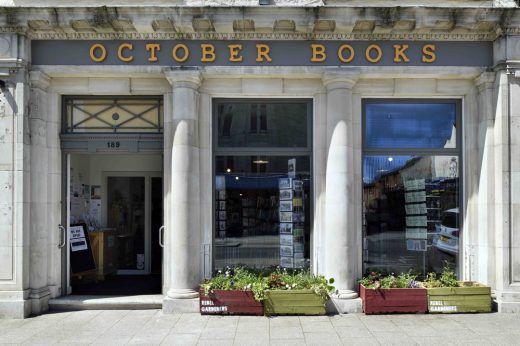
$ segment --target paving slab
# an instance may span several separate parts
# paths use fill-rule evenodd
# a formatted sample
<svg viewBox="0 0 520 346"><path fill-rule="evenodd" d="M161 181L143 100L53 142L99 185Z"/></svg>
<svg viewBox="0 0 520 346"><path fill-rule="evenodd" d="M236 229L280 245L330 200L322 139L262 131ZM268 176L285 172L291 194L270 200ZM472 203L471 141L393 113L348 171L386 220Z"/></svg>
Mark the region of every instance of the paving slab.
<svg viewBox="0 0 520 346"><path fill-rule="evenodd" d="M165 314L160 310L87 310L83 311L56 312L21 320L0 320L0 345L210 345L265 346L318 345L520 345L520 315L495 313L487 314L436 315L372 315L356 314L325 316L279 316L275 317L253 316L203 316L194 313L174 314Z"/></svg>

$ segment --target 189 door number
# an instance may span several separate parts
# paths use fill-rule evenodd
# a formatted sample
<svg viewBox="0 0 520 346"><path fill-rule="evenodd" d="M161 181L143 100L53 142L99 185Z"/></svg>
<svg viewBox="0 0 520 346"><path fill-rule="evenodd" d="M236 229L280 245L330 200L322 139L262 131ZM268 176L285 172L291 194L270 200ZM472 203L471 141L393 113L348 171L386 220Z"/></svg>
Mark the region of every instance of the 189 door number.
<svg viewBox="0 0 520 346"><path fill-rule="evenodd" d="M108 142L107 143L107 148L119 148L120 146L120 142L118 141L110 141Z"/></svg>

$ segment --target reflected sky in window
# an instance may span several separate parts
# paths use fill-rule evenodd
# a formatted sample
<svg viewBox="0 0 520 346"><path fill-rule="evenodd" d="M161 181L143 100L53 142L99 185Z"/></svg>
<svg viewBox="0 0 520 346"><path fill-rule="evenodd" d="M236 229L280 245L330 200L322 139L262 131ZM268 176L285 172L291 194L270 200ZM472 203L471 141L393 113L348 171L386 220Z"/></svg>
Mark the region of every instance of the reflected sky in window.
<svg viewBox="0 0 520 346"><path fill-rule="evenodd" d="M365 108L365 144L368 149L384 148L456 148L456 103L386 103L366 103Z"/></svg>

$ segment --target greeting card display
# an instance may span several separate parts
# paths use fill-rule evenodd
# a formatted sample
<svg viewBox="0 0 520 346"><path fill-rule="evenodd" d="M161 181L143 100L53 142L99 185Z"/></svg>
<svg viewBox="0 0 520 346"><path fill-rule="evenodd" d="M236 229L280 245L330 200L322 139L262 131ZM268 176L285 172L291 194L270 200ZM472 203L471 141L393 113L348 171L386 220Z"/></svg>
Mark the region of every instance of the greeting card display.
<svg viewBox="0 0 520 346"><path fill-rule="evenodd" d="M300 268L305 266L305 258L304 253L305 249L304 236L305 215L304 208L304 186L303 181L297 178L296 171L296 159L288 159L288 176L283 178L278 178L279 196L279 202L280 258L280 266L287 268Z"/></svg>

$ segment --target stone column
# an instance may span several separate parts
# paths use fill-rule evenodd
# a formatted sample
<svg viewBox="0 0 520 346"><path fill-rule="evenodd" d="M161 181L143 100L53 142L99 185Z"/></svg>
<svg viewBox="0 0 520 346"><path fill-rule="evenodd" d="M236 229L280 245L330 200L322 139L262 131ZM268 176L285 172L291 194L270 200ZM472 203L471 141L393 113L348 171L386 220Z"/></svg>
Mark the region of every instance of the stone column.
<svg viewBox="0 0 520 346"><path fill-rule="evenodd" d="M30 254L30 276L29 280L30 284L29 298L31 303L31 314L40 314L48 310L48 301L50 297L50 291L48 285L48 244L49 232L47 219L48 215L47 193L48 183L47 179L48 163L47 134L46 118L48 114L45 110L48 96L46 91L50 83L50 78L40 73L30 73L31 87L29 115L30 141Z"/></svg>
<svg viewBox="0 0 520 346"><path fill-rule="evenodd" d="M323 79L327 92L327 145L326 184L326 218L324 234L325 276L334 278L337 291L333 301L340 312L355 311L359 310L359 302L349 301L358 297L355 289L355 285L359 270L359 251L361 230L357 226L354 204L362 201L354 201L356 183L360 186L361 182L355 182L354 159L353 117L352 102L352 88L356 81L356 75L342 73L338 72L326 74Z"/></svg>
<svg viewBox="0 0 520 346"><path fill-rule="evenodd" d="M170 209L165 212L170 213L168 220L170 224L166 226L166 239L165 256L170 256L169 278L169 288L162 307L165 312L174 312L191 311L197 308L197 302L189 299L198 297L197 286L201 283L200 262L200 193L199 170L199 117L198 112L199 96L198 89L201 83L201 73L196 69L174 69L165 74L172 87L172 115L173 123L170 129L174 135L170 137L172 141L171 160L171 176L164 179L171 179L170 192Z"/></svg>

